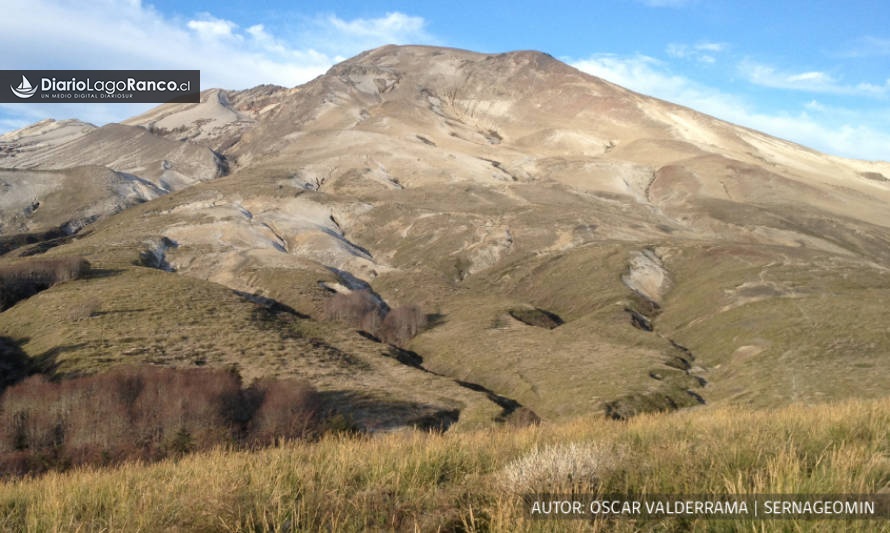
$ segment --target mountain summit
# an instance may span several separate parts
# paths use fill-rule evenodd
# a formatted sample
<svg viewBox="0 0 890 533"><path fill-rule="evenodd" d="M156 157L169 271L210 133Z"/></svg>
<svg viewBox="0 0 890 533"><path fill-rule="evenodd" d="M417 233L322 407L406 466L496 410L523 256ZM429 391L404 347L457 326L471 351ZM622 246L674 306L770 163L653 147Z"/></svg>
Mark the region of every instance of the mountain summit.
<svg viewBox="0 0 890 533"><path fill-rule="evenodd" d="M22 350L60 375L100 371L110 365L141 360L166 365L237 365L245 377L297 375L306 378L369 429L422 423L480 425L533 412L546 419L599 411L620 418L639 412L717 403L764 405L884 394L890 333L881 318L890 287L890 164L837 158L613 85L535 51L490 54L423 46L386 46L357 55L296 89L265 85L244 91L206 90L199 104L167 104L121 123L98 128L77 121L43 122L0 137L0 262L15 263L32 254L83 256L106 274L55 286L0 313L0 334L19 340ZM420 308L429 323L417 331L386 337L382 323L343 320L355 306L372 306L380 321ZM88 299L102 312L73 324L65 310Z"/></svg>

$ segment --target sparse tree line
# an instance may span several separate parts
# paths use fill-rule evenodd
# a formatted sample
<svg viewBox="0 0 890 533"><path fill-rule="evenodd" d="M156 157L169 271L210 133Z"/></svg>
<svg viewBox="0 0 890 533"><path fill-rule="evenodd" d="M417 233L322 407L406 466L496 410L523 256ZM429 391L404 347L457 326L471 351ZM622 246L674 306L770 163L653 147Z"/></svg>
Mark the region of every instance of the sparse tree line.
<svg viewBox="0 0 890 533"><path fill-rule="evenodd" d="M90 264L86 259L79 257L61 257L28 261L8 266L0 267L0 311L7 309L22 300L30 297L59 283L80 278L86 275L90 269Z"/></svg>
<svg viewBox="0 0 890 533"><path fill-rule="evenodd" d="M326 430L321 398L309 384L299 380L266 378L244 387L238 372L221 369L179 369L144 365L118 367L101 374L52 382L42 375L35 375L6 389L0 398L0 475L20 475L86 464L110 464L129 459L155 460L221 445L246 448L270 445L281 439L293 439L314 436Z"/></svg>
<svg viewBox="0 0 890 533"><path fill-rule="evenodd" d="M427 324L427 319L418 306L410 305L389 309L380 303L371 292L364 290L356 290L348 293L337 293L325 302L324 314L327 319L339 321L369 333L385 342L399 346L404 344L418 334Z"/></svg>

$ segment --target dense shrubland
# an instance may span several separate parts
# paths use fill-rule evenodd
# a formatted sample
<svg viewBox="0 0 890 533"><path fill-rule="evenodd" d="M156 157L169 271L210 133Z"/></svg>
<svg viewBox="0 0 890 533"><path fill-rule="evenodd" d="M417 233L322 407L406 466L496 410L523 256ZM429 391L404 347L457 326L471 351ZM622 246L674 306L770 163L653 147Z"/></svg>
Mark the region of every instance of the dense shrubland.
<svg viewBox="0 0 890 533"><path fill-rule="evenodd" d="M312 387L302 381L265 379L244 387L237 372L218 369L180 369L146 366L122 366L101 374L52 382L42 375L34 375L6 389L0 400L0 473L21 474L86 464L107 464L126 459L154 460L220 445L254 447L272 444L279 438L302 438L318 432L321 409L319 398Z"/></svg>

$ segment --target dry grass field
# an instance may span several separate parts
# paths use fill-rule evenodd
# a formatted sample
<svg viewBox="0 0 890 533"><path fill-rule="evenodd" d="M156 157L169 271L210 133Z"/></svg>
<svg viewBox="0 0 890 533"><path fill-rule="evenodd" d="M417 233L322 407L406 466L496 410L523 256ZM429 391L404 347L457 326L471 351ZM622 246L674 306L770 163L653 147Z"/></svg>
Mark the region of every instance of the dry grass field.
<svg viewBox="0 0 890 533"><path fill-rule="evenodd" d="M388 531L890 531L890 520L717 520L683 518L570 520L532 520L522 496L528 493L658 495L831 494L873 494L890 492L890 400L863 400L810 406L794 405L775 410L697 409L665 415L642 415L623 423L594 416L521 429L500 428L443 434L407 431L363 437L330 435L318 441L281 442L277 447L255 452L216 450L149 465L134 463L111 469L83 469L0 483L0 529L7 531Z"/></svg>

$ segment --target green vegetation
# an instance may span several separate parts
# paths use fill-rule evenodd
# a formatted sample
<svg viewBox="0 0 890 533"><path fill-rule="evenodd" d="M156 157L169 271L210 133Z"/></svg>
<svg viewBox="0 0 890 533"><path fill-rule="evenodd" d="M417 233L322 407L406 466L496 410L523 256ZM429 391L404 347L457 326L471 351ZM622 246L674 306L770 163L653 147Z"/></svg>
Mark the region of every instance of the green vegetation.
<svg viewBox="0 0 890 533"><path fill-rule="evenodd" d="M656 322L656 330L689 348L696 356L695 364L707 369L708 386L703 394L708 401L759 407L772 407L792 402L820 402L848 398L882 398L887 392L886 356L890 351L890 334L882 311L890 294L890 279L885 268L802 248L775 248L725 244L676 249L667 263L676 281Z"/></svg>
<svg viewBox="0 0 890 533"><path fill-rule="evenodd" d="M109 469L86 468L0 484L0 529L12 531L78 530L83 531L286 531L447 530L480 531L890 531L887 521L802 520L750 521L667 519L647 521L616 519L595 522L530 520L521 495L526 492L547 492L644 495L688 495L832 493L871 494L890 489L890 399L753 411L735 408L693 410L664 415L642 415L624 423L597 417L531 427L440 434L411 431L365 437L329 436L317 442L286 442L278 447L249 453L219 449L150 465L135 463Z"/></svg>
<svg viewBox="0 0 890 533"><path fill-rule="evenodd" d="M460 412L460 422L471 425L489 423L502 410L482 393L469 390L447 378L424 373L402 363L393 348L368 339L334 321L317 320L291 308L209 282L174 273L128 264L95 262L88 276L55 286L21 302L0 314L0 328L14 346L8 362L58 379L100 373L121 364L147 364L176 367L237 368L247 384L266 377L303 379L320 391L335 410L362 427L375 428L417 424L425 427L441 415L454 418L453 412ZM321 288L306 291L304 308L319 317L328 292ZM130 257L138 257L139 247L131 249Z"/></svg>

